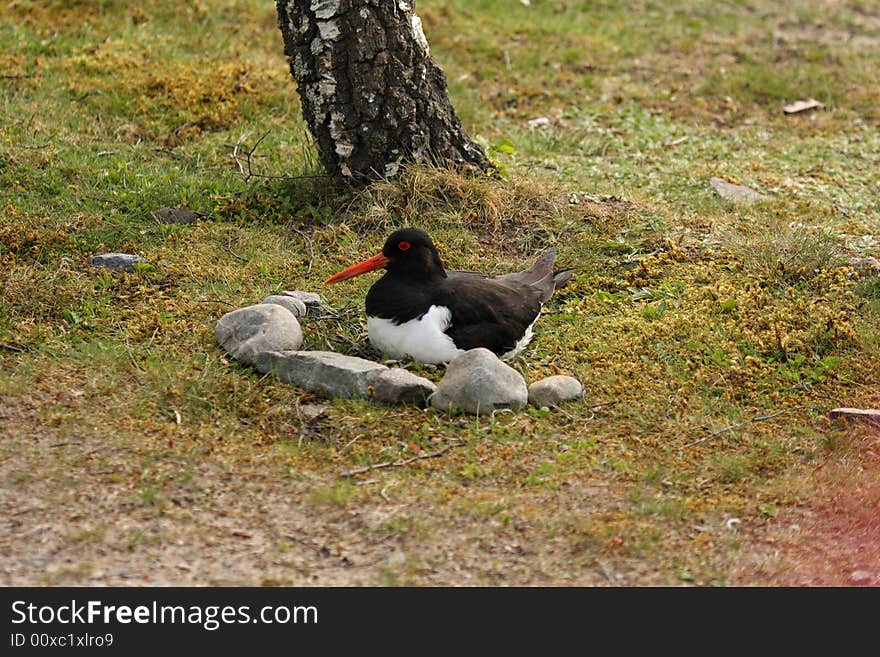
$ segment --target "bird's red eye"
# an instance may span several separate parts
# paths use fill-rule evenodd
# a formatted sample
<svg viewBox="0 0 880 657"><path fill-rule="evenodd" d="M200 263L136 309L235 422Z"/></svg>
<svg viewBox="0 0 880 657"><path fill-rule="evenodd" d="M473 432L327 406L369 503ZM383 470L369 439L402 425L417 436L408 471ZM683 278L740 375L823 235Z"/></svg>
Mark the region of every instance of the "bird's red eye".
<svg viewBox="0 0 880 657"><path fill-rule="evenodd" d="M398 249L402 251L406 251L410 249L412 245L408 242L406 241L402 241L398 243Z"/></svg>

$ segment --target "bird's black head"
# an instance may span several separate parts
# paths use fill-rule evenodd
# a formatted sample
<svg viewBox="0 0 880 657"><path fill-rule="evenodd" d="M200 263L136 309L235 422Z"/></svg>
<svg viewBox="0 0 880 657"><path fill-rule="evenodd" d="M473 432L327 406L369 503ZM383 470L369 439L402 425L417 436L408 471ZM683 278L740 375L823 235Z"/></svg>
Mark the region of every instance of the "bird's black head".
<svg viewBox="0 0 880 657"><path fill-rule="evenodd" d="M389 260L385 266L391 276L404 276L412 280L438 278L446 278L446 273L438 252L429 235L422 230L415 228L405 228L395 231L386 241L381 253Z"/></svg>
<svg viewBox="0 0 880 657"><path fill-rule="evenodd" d="M383 267L387 269L387 275L409 281L428 281L447 276L437 251L430 237L422 230L406 227L395 232L389 237L380 253L363 261L338 272L326 280L327 285L352 278Z"/></svg>

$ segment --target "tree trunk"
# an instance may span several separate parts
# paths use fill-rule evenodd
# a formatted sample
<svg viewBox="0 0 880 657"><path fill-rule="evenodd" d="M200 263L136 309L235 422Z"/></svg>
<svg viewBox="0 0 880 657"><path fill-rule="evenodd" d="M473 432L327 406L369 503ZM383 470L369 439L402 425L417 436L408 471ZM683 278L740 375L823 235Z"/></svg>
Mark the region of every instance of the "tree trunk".
<svg viewBox="0 0 880 657"><path fill-rule="evenodd" d="M448 99L445 75L429 55L429 48L411 0L277 0L279 23L293 77L297 82L305 119L313 135L324 166L337 183L362 182L380 177L394 177L402 162L421 162L486 171L493 168L482 149L467 136Z"/></svg>

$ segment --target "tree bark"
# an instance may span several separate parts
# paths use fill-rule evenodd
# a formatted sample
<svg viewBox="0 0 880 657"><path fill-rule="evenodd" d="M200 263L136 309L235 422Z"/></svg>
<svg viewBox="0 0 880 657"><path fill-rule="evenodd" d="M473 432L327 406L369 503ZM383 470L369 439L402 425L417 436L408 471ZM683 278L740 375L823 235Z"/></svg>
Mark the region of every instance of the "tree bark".
<svg viewBox="0 0 880 657"><path fill-rule="evenodd" d="M487 171L493 168L482 149L467 136L449 101L445 76L429 55L429 48L411 0L277 0L280 27L292 74L297 83L305 119L313 135L323 164L336 183L354 183L382 177L393 177L404 162L428 162L438 165Z"/></svg>

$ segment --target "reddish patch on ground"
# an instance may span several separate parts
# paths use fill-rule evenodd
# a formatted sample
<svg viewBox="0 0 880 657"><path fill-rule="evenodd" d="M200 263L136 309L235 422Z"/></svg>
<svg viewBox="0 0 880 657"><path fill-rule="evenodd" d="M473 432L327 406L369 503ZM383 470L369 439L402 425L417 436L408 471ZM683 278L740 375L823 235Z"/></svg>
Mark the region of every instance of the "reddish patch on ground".
<svg viewBox="0 0 880 657"><path fill-rule="evenodd" d="M772 579L774 584L798 586L880 586L880 430L865 426L853 428L846 455L816 471L817 504L805 514L799 540L785 549L786 568Z"/></svg>

